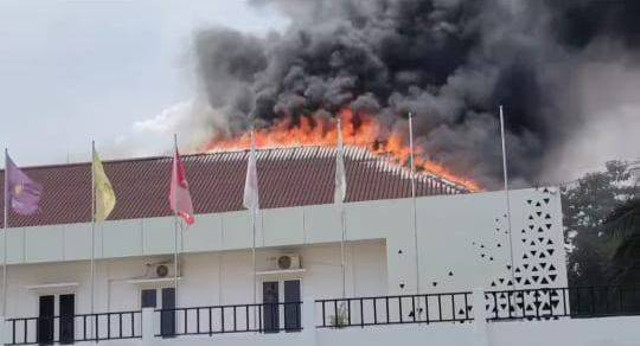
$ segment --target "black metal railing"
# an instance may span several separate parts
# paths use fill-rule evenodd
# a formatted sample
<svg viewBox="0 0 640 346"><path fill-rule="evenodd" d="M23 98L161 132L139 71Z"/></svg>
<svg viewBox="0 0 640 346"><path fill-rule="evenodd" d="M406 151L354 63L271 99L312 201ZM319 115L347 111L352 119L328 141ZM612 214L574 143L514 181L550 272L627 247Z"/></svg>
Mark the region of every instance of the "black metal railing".
<svg viewBox="0 0 640 346"><path fill-rule="evenodd" d="M142 338L142 316L141 311L129 311L87 314L78 314L70 316L61 316L18 318L7 319L9 326L9 337L10 345L55 344L71 344L75 342L112 340Z"/></svg>
<svg viewBox="0 0 640 346"><path fill-rule="evenodd" d="M260 333L276 333L282 331L293 332L302 330L301 312L302 302L282 302L274 303L223 305L165 309L156 310L156 316L160 319L154 336L166 338L185 335L209 335L229 333L255 332Z"/></svg>
<svg viewBox="0 0 640 346"><path fill-rule="evenodd" d="M472 307L472 292L467 292L454 293L365 297L331 299L315 300L321 315L321 324L317 325L318 328L328 328L361 327L379 325L419 323L456 322L462 322L474 320L471 313Z"/></svg>
<svg viewBox="0 0 640 346"><path fill-rule="evenodd" d="M582 318L633 315L640 315L640 287L609 286L591 287L574 287L529 289L486 292L488 320L549 319L557 319L561 317Z"/></svg>

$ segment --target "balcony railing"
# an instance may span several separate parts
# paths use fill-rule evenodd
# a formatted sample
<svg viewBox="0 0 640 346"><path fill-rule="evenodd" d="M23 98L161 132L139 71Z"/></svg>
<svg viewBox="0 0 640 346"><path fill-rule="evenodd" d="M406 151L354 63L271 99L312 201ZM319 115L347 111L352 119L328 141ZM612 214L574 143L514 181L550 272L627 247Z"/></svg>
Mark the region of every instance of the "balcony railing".
<svg viewBox="0 0 640 346"><path fill-rule="evenodd" d="M407 324L464 323L479 318L492 322L570 318L581 318L635 315L640 315L640 287L598 287L546 288L481 292L462 292L431 294L341 298L316 300L314 304L307 304L305 312L301 302L293 302L185 307L159 310L129 311L79 315L23 318L11 318L6 321L9 345L60 344L141 338L169 338L193 335L213 335L229 333L270 333L302 331L304 325L310 333L315 328L343 328Z"/></svg>
<svg viewBox="0 0 640 346"><path fill-rule="evenodd" d="M316 327L321 328L365 327L365 326L397 324L451 322L464 322L473 320L471 313L471 292L435 294L386 296L330 299L315 300L321 314L321 323Z"/></svg>
<svg viewBox="0 0 640 346"><path fill-rule="evenodd" d="M142 334L141 325L141 311L125 311L121 312L115 312L91 314L81 314L69 316L58 316L23 318L12 318L7 320L10 330L9 340L12 345L51 344L70 344L83 341L97 341L141 338Z"/></svg>
<svg viewBox="0 0 640 346"><path fill-rule="evenodd" d="M561 317L583 318L632 315L640 315L640 288L636 287L610 286L581 287L547 288L486 292L485 296L488 306L488 320L549 319L557 319Z"/></svg>
<svg viewBox="0 0 640 346"><path fill-rule="evenodd" d="M301 302L284 302L280 303L270 303L208 306L166 309L155 310L158 321L155 336L166 338L187 335L207 335L250 332L261 333L276 333L282 331L292 332L302 330L301 315Z"/></svg>

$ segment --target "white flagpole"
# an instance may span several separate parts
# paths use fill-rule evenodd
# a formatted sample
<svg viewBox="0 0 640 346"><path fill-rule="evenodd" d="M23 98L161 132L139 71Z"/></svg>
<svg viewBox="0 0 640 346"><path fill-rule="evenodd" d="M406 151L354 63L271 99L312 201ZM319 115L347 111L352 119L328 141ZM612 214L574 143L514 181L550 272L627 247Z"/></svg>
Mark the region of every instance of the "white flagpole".
<svg viewBox="0 0 640 346"><path fill-rule="evenodd" d="M2 286L3 284L2 311L2 316L6 319L7 303L7 261L8 257L7 253L8 249L7 243L8 235L7 237L8 227L8 202L9 204L8 173L7 166L8 160L8 150L9 149L5 148L5 157L4 180L4 214L3 247L3 279Z"/></svg>
<svg viewBox="0 0 640 346"><path fill-rule="evenodd" d="M252 237L252 256L253 278L253 303L257 305L257 275L256 252L256 216L257 210L254 206L251 210L251 215ZM251 132L251 144L250 155L255 155L255 137L253 126ZM257 162L255 162L256 166L256 172L257 170ZM248 159L251 160L251 157ZM258 193L258 191L255 192Z"/></svg>
<svg viewBox="0 0 640 346"><path fill-rule="evenodd" d="M174 209L174 264L174 275L173 279L174 283L174 303L177 307L178 293L178 259L179 261L178 252L178 232L179 222L178 211ZM176 169L177 162L176 162L178 150L178 143L177 134L174 134L174 161L172 166L172 170ZM172 171L172 175L177 173L176 171Z"/></svg>
<svg viewBox="0 0 640 346"><path fill-rule="evenodd" d="M413 132L413 127L412 120L413 116L411 112L409 112L409 122L410 156L411 182L412 213L413 224L414 242L414 246L416 269L416 294L420 294L421 291L420 286L420 261L418 239L417 213L416 196L416 180L414 149Z"/></svg>
<svg viewBox="0 0 640 346"><path fill-rule="evenodd" d="M341 231L341 242L340 246L341 254L342 293L342 297L346 299L346 238L345 215L344 208L342 204L344 201L340 201L339 211L340 215ZM338 150L337 155L339 155L339 159L343 161L343 143L342 136L341 119L339 114L337 118L338 140Z"/></svg>
<svg viewBox="0 0 640 346"><path fill-rule="evenodd" d="M252 275L252 283L253 301L254 305L257 304L257 283L256 244L256 224L257 212L259 209L259 198L257 168L257 158L255 154L255 132L252 124L251 123L250 136L250 147L248 155L246 175L243 199L243 206L250 212L251 224L251 239ZM254 310L255 314L254 325L257 325L258 315L257 306Z"/></svg>
<svg viewBox="0 0 640 346"><path fill-rule="evenodd" d="M506 211L508 227L508 235L510 247L510 255L511 271L512 281L515 286L515 281L513 263L514 265L513 256L513 245L511 228L511 221L510 198L508 180L507 160L506 155L506 146L504 124L504 116L503 107L501 104L499 108L500 116L500 122L501 134L503 167L504 183L504 187L506 203Z"/></svg>
<svg viewBox="0 0 640 346"><path fill-rule="evenodd" d="M341 206L340 213L340 218L342 235L341 240L341 256L342 278L342 294L343 298L346 298L346 243L345 245L346 239L345 214L344 209Z"/></svg>
<svg viewBox="0 0 640 346"><path fill-rule="evenodd" d="M256 248L256 221L259 204L257 205L252 201L249 210L251 214L252 245L251 251L252 261L252 284L253 302L254 306L258 303L257 294L257 271ZM252 173L248 170L252 168L249 164L254 157L255 159L256 180L257 178L257 157L255 157L255 135L253 126L252 124L250 135L250 149L247 168L247 178ZM259 308L254 308L254 328L258 329ZM259 194L258 189L253 193Z"/></svg>
<svg viewBox="0 0 640 346"><path fill-rule="evenodd" d="M91 292L90 311L92 314L95 313L95 267L95 234L96 222L95 218L96 208L96 196L95 173L95 141L92 140L91 171L91 177L92 181L91 186L91 236L90 263L90 288Z"/></svg>
<svg viewBox="0 0 640 346"><path fill-rule="evenodd" d="M257 275L256 252L256 216L257 210L251 210L252 236L252 256L253 278L253 303L257 305Z"/></svg>

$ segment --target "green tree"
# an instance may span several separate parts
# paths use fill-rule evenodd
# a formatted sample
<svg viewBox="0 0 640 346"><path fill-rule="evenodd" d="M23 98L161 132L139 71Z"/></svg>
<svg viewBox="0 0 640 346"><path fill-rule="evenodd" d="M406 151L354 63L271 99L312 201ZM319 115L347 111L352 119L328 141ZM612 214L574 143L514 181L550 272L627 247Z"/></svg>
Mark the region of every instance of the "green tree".
<svg viewBox="0 0 640 346"><path fill-rule="evenodd" d="M571 286L584 286L601 285L609 283L612 270L612 254L621 245L616 241L611 241L612 227L605 227L605 223L611 224L611 216L621 203L627 202L636 196L636 187L629 183L631 177L628 168L628 163L621 161L611 161L606 164L606 171L586 174L584 177L562 188L564 222L565 228L565 242L568 248L569 282Z"/></svg>
<svg viewBox="0 0 640 346"><path fill-rule="evenodd" d="M636 285L640 283L640 200L636 195L634 198L622 203L618 206L604 223L603 230L608 243L608 274L609 280L612 284L625 286Z"/></svg>

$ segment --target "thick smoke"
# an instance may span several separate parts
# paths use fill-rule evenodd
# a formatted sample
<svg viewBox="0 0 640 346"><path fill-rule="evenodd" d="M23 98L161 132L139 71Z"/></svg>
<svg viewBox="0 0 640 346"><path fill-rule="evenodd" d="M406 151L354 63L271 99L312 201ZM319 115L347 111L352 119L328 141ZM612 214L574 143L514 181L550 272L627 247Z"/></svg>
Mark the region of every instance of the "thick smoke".
<svg viewBox="0 0 640 346"><path fill-rule="evenodd" d="M205 94L212 108L227 118L227 128L211 128L212 135L244 131L251 118L264 126L284 116L299 116L323 110L333 112L348 106L377 116L389 129L405 125L407 113L414 113L417 141L435 161L441 162L455 173L470 176L489 188L497 186L501 176L498 105L504 104L507 117L509 168L516 185L535 184L553 175L552 163L592 119L609 116L584 109L579 78L593 64L623 66L634 69L640 37L640 1L566 0L364 0L284 1L254 0L255 6L277 6L293 20L287 32L260 39L222 28L209 29L198 33L195 44L199 77Z"/></svg>

